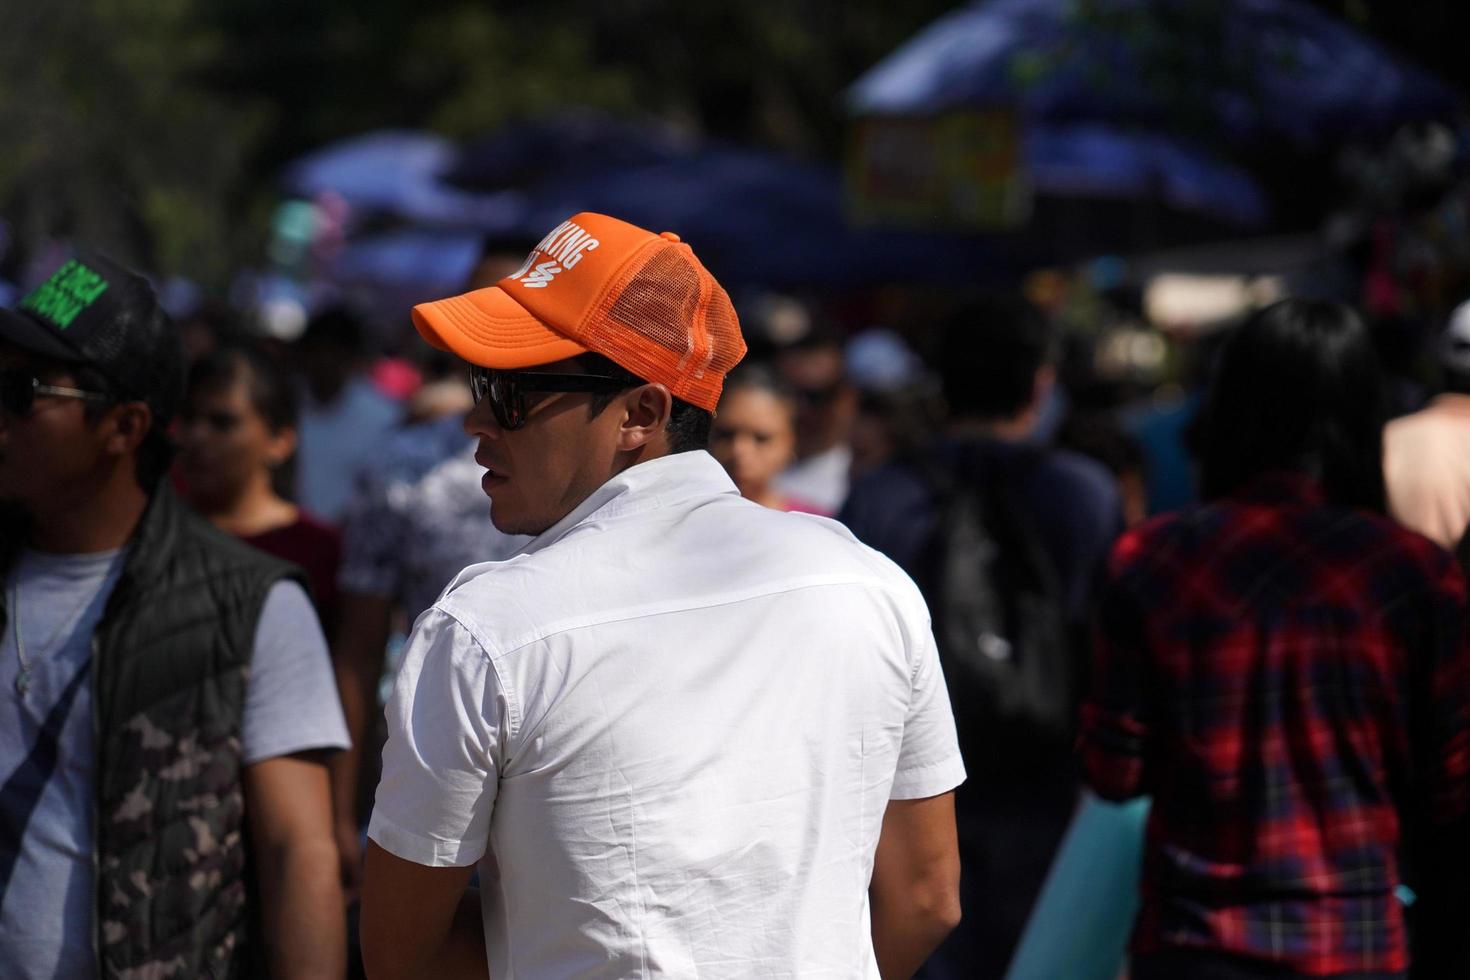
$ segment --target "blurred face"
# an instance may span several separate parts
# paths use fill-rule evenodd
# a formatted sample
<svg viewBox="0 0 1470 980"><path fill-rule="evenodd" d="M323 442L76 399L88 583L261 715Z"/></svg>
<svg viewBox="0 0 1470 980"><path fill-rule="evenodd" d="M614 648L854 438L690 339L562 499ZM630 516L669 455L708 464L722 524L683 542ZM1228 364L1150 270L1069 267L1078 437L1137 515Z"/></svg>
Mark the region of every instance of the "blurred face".
<svg viewBox="0 0 1470 980"><path fill-rule="evenodd" d="M616 400L593 418L590 414L591 393L527 391L525 398L525 422L519 429L504 429L497 421L488 398L482 398L465 417L465 432L479 440L475 458L486 471L481 484L491 502L491 517L496 528L506 533L536 535L548 529L604 484L614 471L618 431L622 416ZM569 359L525 369L529 372L557 374L584 374L582 367Z"/></svg>
<svg viewBox="0 0 1470 980"><path fill-rule="evenodd" d="M199 502L223 502L237 497L253 479L285 461L294 447L294 432L288 428L274 434L265 419L252 405L247 380L238 378L192 391L187 397L178 430L180 449L178 463L191 497Z"/></svg>
<svg viewBox="0 0 1470 980"><path fill-rule="evenodd" d="M841 351L836 348L819 347L814 349L784 351L778 358L778 367L784 379L797 393L796 432L798 454L804 457L830 448L847 438L856 408L856 396L844 383L844 367Z"/></svg>
<svg viewBox="0 0 1470 980"><path fill-rule="evenodd" d="M767 491L772 480L794 458L795 438L792 405L772 392L759 388L747 387L727 392L721 401L711 433L709 451L725 468L743 495L748 498L758 498Z"/></svg>
<svg viewBox="0 0 1470 980"><path fill-rule="evenodd" d="M107 462L98 426L86 419L87 402L75 398L37 393L25 414L18 414L7 408L0 408L0 503L16 505L34 515L63 504L96 485L99 472ZM40 360L7 345L0 345L0 372L16 372L16 378L37 378L42 384L67 388L79 388L74 377L65 366Z"/></svg>

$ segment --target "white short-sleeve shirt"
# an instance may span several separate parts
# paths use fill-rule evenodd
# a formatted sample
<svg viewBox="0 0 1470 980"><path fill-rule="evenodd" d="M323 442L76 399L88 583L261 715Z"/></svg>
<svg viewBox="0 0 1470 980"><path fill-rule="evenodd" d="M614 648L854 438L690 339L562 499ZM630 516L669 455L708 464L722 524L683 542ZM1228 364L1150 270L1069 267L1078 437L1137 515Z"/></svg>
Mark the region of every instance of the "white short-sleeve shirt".
<svg viewBox="0 0 1470 980"><path fill-rule="evenodd" d="M951 790L964 779L948 698L923 601L907 576L832 520L765 509L742 499L708 453L663 457L624 471L513 559L468 567L415 625L388 709L389 737L369 836L400 858L431 866L479 864L490 971L494 977L733 977L818 975L877 978L866 895L882 818L889 799L927 797Z"/></svg>

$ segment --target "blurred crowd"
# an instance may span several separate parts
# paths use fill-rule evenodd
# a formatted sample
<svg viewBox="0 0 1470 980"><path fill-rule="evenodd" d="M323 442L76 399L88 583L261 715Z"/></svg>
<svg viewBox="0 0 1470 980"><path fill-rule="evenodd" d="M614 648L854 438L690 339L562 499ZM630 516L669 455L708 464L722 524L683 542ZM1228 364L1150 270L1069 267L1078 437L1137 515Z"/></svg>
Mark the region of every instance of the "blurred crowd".
<svg viewBox="0 0 1470 980"><path fill-rule="evenodd" d="M750 354L725 384L708 447L743 496L766 507L832 517L902 567L925 592L945 668L968 774L957 801L965 918L921 974L932 978L1005 976L1085 793L1116 800L1152 796L1141 892L1095 895L1096 902L1137 904L1134 976L1402 975L1413 944L1423 972L1457 954L1438 915L1470 878L1460 837L1470 803L1470 715L1463 585L1449 554L1470 555L1470 306L1414 328L1322 301L1246 305L1204 328L1169 330L1149 321L1139 295L1051 273L1017 288L844 303L764 293L738 304ZM331 818L345 902L355 900L376 774L384 689L410 626L464 566L513 555L526 540L493 527L463 416L472 403L462 361L384 329L384 312L336 305L315 312L295 342L269 338L225 307L183 313L188 382L169 439L178 452L167 477L186 504L220 529L301 568L331 656L336 696L308 710L341 715L345 739L331 738ZM514 271L534 242L489 241L467 287L489 286ZM1287 972L1193 973L1210 953ZM1393 888L1406 883L1418 894L1408 923ZM1369 938L1334 934L1345 923Z"/></svg>

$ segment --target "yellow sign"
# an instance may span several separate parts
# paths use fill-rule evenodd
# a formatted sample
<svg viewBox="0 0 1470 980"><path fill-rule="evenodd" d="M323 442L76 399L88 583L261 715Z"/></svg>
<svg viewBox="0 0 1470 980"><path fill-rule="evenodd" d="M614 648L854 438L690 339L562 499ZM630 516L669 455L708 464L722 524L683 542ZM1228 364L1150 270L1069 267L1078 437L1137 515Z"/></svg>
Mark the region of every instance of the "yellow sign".
<svg viewBox="0 0 1470 980"><path fill-rule="evenodd" d="M1003 109L957 112L927 117L868 117L857 121L849 146L847 174L849 206L854 219L862 223L934 230L1008 230L1025 224L1030 215L1031 193L1021 158L1019 126L1013 112Z"/></svg>

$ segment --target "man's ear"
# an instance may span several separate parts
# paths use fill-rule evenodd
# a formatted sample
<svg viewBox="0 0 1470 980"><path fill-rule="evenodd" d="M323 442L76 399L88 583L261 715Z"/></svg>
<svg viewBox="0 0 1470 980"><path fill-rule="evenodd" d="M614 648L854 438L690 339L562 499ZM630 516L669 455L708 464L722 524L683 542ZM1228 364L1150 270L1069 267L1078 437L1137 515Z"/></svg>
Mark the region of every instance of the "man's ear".
<svg viewBox="0 0 1470 980"><path fill-rule="evenodd" d="M296 449L298 440L295 427L285 426L270 436L267 446L267 457L268 465L273 468L281 466L292 456Z"/></svg>
<svg viewBox="0 0 1470 980"><path fill-rule="evenodd" d="M624 417L618 433L618 451L639 451L664 434L672 409L673 396L665 385L656 383L643 385L627 393L624 397Z"/></svg>
<svg viewBox="0 0 1470 980"><path fill-rule="evenodd" d="M104 452L121 457L134 453L144 440L153 423L153 416L147 403L139 401L128 401L111 407L101 421Z"/></svg>

